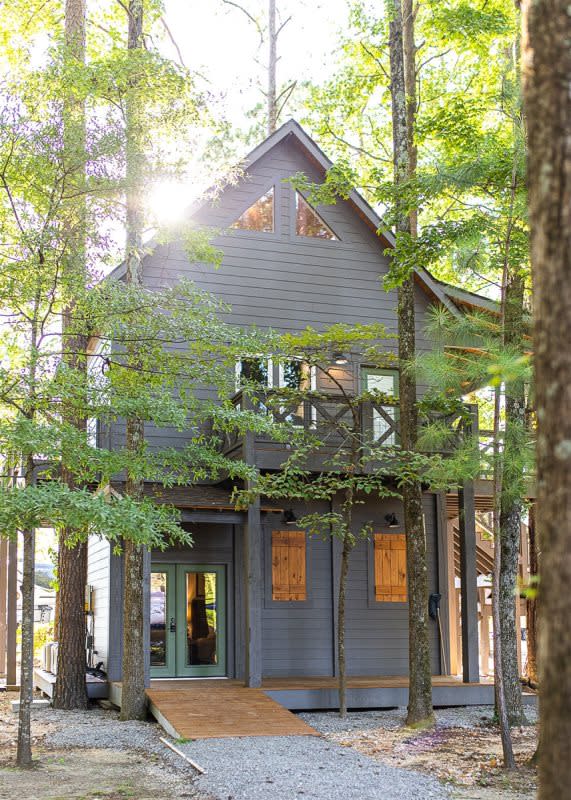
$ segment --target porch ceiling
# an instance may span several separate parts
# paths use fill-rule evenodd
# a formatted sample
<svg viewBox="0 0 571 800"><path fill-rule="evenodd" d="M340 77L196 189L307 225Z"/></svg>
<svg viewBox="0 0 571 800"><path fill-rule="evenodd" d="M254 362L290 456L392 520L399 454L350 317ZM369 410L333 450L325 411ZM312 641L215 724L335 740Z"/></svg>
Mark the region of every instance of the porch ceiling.
<svg viewBox="0 0 571 800"><path fill-rule="evenodd" d="M235 511L235 506L231 499L232 491L217 486L207 485L179 486L166 487L157 483L145 483L144 490L144 496L152 498L157 503L169 504L181 509L189 509ZM270 512L280 512L284 509L268 501L262 500L261 511ZM112 488L122 494L125 489L125 481L113 481Z"/></svg>

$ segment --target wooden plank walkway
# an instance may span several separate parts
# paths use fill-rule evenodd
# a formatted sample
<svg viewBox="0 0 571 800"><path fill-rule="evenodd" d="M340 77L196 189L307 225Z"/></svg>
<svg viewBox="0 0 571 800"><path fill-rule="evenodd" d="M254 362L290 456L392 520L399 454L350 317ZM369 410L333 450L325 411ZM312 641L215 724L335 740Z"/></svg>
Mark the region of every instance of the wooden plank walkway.
<svg viewBox="0 0 571 800"><path fill-rule="evenodd" d="M186 681L152 681L147 693L150 711L169 734L178 738L198 739L236 737L269 736L318 735L316 731L284 707L267 696L263 689L247 689L240 681L211 679Z"/></svg>

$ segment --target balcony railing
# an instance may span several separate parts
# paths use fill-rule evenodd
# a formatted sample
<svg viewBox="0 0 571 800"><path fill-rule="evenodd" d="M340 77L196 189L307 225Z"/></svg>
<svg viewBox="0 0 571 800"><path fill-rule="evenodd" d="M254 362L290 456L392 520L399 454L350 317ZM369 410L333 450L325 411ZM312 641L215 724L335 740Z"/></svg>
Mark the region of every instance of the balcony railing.
<svg viewBox="0 0 571 800"><path fill-rule="evenodd" d="M234 404L244 410L255 410L268 415L276 423L288 423L303 431L314 434L321 444L321 451L334 450L338 451L347 445L357 429L364 443L376 447L398 447L400 443L400 430L398 398L368 399L348 402L341 394L309 393L302 398L289 396L282 391L269 389L262 393L257 392L255 398L242 391L238 391L233 398ZM421 419L421 429L430 423L436 423L447 432L445 445L425 448L433 452L446 452L452 450L469 429L477 429L477 406L464 406L460 412L449 414L430 413L430 418ZM233 432L226 437L224 450L227 454L243 445L245 436ZM276 442L269 434L257 432L253 437L257 446ZM276 443L278 449L288 449L287 445Z"/></svg>

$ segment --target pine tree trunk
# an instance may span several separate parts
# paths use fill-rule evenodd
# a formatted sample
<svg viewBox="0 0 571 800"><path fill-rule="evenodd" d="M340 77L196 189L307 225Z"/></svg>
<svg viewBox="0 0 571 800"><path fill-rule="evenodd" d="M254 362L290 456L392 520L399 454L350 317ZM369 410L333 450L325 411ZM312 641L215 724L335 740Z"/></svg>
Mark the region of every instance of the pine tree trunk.
<svg viewBox="0 0 571 800"><path fill-rule="evenodd" d="M571 783L571 641L568 628L571 617L571 385L571 50L571 15L568 0L524 0L524 95L528 128L529 159L528 169L532 272L534 285L534 344L536 375L537 433L537 526L541 555L541 580L539 585L538 606L541 641L539 657L541 739L539 750L539 800L559 800L568 796Z"/></svg>
<svg viewBox="0 0 571 800"><path fill-rule="evenodd" d="M406 482L403 491L403 500L407 553L407 575L409 618L409 699L407 725L431 724L434 719L432 704L432 691L428 626L428 580L425 538L422 511L422 498L420 482ZM411 235L411 219L398 195L399 185L406 181L410 174L409 148L410 144L407 122L407 98L405 82L402 9L400 0L391 0L390 35L389 39L393 132L393 153L395 180L397 186L396 219L398 259L398 233ZM398 291L398 324L400 379L400 437L402 450L413 452L417 449L417 435L416 380L411 368L415 355L414 277L410 275L402 281Z"/></svg>
<svg viewBox="0 0 571 800"><path fill-rule="evenodd" d="M143 586L145 551L143 547L126 540L124 546L123 648L121 719L144 719L146 715L144 625L144 593ZM126 115L126 134L127 222L126 279L129 284L143 285L141 260L143 219L141 204L142 191L141 184L144 159L141 132L142 109L140 87L135 85L128 97ZM129 0L128 50L140 49L143 45L143 0ZM142 419L131 417L126 420L126 450L136 461L144 446L144 424ZM143 482L127 469L126 494L137 500L143 496ZM138 363L136 349L131 347L129 351L129 361L135 369Z"/></svg>
<svg viewBox="0 0 571 800"><path fill-rule="evenodd" d="M21 594L22 600L21 639L21 651L19 713L19 719L17 741L17 753L16 764L21 767L28 767L32 765L31 713L31 705L33 698L34 636L34 595L35 573L35 531L31 529L22 532L23 540L23 557ZM27 459L25 480L28 487L35 483L33 456Z"/></svg>
<svg viewBox="0 0 571 800"><path fill-rule="evenodd" d="M339 584L338 607L338 658L339 680L338 684L339 688L339 713L342 718L346 717L347 713L347 688L346 665L345 642L346 612L346 588L349 563L349 556L352 549L349 536L347 534L343 540L343 546L341 558Z"/></svg>
<svg viewBox="0 0 571 800"><path fill-rule="evenodd" d="M531 686L536 686L538 682L537 627L537 605L535 597L529 597L526 602L527 626L527 659L526 674ZM539 574L538 557L538 553L535 518L535 503L532 503L529 510L529 568L532 587L535 591L536 587L535 580Z"/></svg>
<svg viewBox="0 0 571 800"><path fill-rule="evenodd" d="M268 27L269 61L268 59L268 88L267 97L268 119L268 135L270 135L276 130L277 124L277 90L276 86L277 50L276 15L276 0L269 0L268 17L269 22Z"/></svg>
<svg viewBox="0 0 571 800"><path fill-rule="evenodd" d="M521 690L517 638L520 632L519 619L516 619L516 595L519 564L523 501L525 493L524 479L518 464L518 452L522 446L526 425L526 414L525 391L523 381L513 381L505 385L505 439L502 466L499 524L500 530L501 556L499 582L499 614L502 643L502 665L507 714L510 726L526 723ZM505 289L503 321L503 344L511 350L523 351L524 282L522 274L516 273L508 276Z"/></svg>
<svg viewBox="0 0 571 800"><path fill-rule="evenodd" d="M67 546L68 538L76 531L64 530L59 534L58 549L58 581L59 587L57 607L58 665L53 701L54 707L62 709L86 708L88 704L86 685L86 621L84 607L87 576L87 541L81 542L71 547ZM72 97L65 100L63 116L65 156L70 164L69 175L70 184L77 188L67 223L70 255L65 264L64 282L69 306L64 310L62 337L65 366L71 371L85 374L87 338L74 330L72 298L76 284L86 284L85 235L86 203L81 193L84 187L85 141L85 109L83 103ZM85 61L86 21L86 0L65 0L65 33L66 59L82 65ZM80 430L85 431L86 421L74 409L64 408L65 419ZM75 476L62 464L62 479L72 491L76 488Z"/></svg>

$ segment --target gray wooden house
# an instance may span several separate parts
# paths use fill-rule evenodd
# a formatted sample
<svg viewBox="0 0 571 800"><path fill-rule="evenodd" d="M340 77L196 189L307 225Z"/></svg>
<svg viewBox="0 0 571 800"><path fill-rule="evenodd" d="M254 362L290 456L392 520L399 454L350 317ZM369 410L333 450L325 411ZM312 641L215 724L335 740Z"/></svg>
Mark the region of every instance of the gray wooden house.
<svg viewBox="0 0 571 800"><path fill-rule="evenodd" d="M261 686L290 708L335 707L337 578L340 553L335 542L311 538L294 523L307 510L292 502L281 508L263 502L243 513L234 510L228 489L218 485L163 491L182 511L183 524L193 530L194 548L149 553L146 573L147 679L210 677L236 679L252 687ZM144 260L144 280L149 287L171 284L184 275L231 305L230 322L296 331L311 326L378 321L397 332L396 293L382 290L380 281L389 264L385 251L394 241L372 209L356 191L334 205L314 207L286 179L299 172L320 183L331 162L298 124L290 120L248 155L243 178L226 188L215 204L205 204L192 211L196 223L227 231L217 240L225 256L220 270L188 262L181 244L158 245ZM350 706L389 706L405 703L408 645L403 516L399 500L367 501L358 513L375 522L372 541L360 544L352 554L348 586L346 639ZM491 686L478 685L477 552L474 521L475 507L490 508L490 490L483 482L450 496L426 493L424 499L430 591L442 594L440 625L430 620L431 654L436 704L491 701ZM102 662L111 685L121 681L122 564L104 539L90 541L88 582L93 588L95 662ZM486 300L441 283L422 270L416 276L417 349L423 351L431 346L424 333L428 307L439 302L455 314ZM349 385L379 387L388 393L397 391L398 373L374 370L355 356L338 365ZM279 445L249 436L227 443L238 454L263 469L275 468L284 455ZM454 638L460 611L455 604L458 577L462 596L461 648ZM284 379L277 367L266 364L268 384L276 386ZM390 443L391 421L370 418ZM181 434L150 430L146 434L163 442ZM451 523L458 518L455 556ZM381 564L389 564L394 576L388 581ZM461 669L464 681L448 678Z"/></svg>

